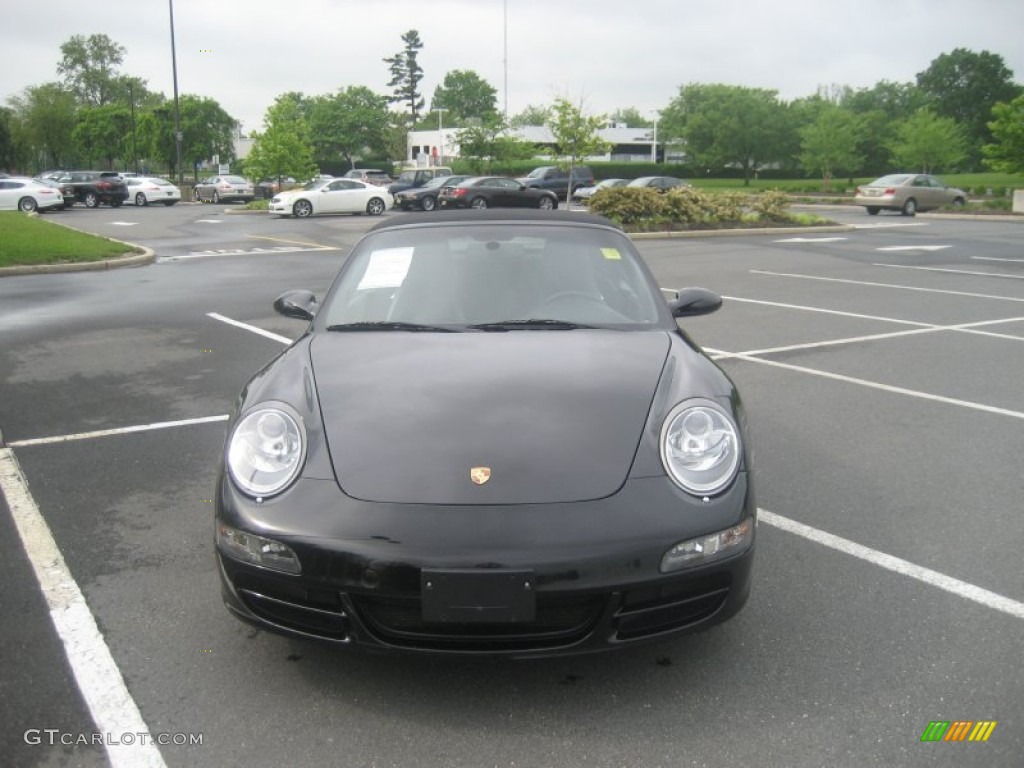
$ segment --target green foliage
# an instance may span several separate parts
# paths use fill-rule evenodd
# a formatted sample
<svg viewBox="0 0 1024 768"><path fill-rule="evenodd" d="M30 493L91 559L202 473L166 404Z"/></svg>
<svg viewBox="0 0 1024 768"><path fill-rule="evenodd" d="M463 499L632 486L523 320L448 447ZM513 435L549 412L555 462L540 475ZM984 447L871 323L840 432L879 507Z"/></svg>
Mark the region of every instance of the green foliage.
<svg viewBox="0 0 1024 768"><path fill-rule="evenodd" d="M62 57L57 69L66 88L73 92L82 105L102 106L115 100L115 94L119 91L117 69L123 62L126 49L112 40L106 34L95 34L88 36L74 35L60 46Z"/></svg>
<svg viewBox="0 0 1024 768"><path fill-rule="evenodd" d="M823 106L814 122L804 126L800 131L801 143L800 164L806 171L820 173L822 177L822 191L831 191L832 174L843 170L851 172L860 167L863 157L856 151L862 130L862 121L851 111L830 103Z"/></svg>
<svg viewBox="0 0 1024 768"><path fill-rule="evenodd" d="M499 115L495 113L484 119L475 121L457 133L461 158L466 162L471 173L499 173L498 168L506 168L517 162L532 159L536 152L535 146L507 134L507 127ZM531 169L537 162L532 161Z"/></svg>
<svg viewBox="0 0 1024 768"><path fill-rule="evenodd" d="M179 115L182 134L182 161L184 168L193 167L194 163L207 161L214 155L219 155L222 162L231 162L234 157L234 146L233 137L237 123L214 99L187 94L179 97ZM167 101L154 109L145 112L137 118L137 141L140 153L151 160L156 166L168 169L168 173L173 173L176 162L176 148L174 134L174 102Z"/></svg>
<svg viewBox="0 0 1024 768"><path fill-rule="evenodd" d="M985 165L998 172L1024 174L1024 94L1010 102L996 104L992 109L993 121L988 124L994 142L983 147Z"/></svg>
<svg viewBox="0 0 1024 768"><path fill-rule="evenodd" d="M711 192L690 187L672 189L663 195L649 188L618 187L600 190L590 200L588 207L590 211L613 220L628 230L676 230L710 228L747 225L750 221L746 211L749 207L756 215L757 221L786 222L792 220L786 209L790 201L786 194L778 191L767 191L753 198L743 193L735 192Z"/></svg>
<svg viewBox="0 0 1024 768"><path fill-rule="evenodd" d="M75 158L72 138L76 117L76 103L74 94L59 83L46 83L42 85L26 87L22 95L11 97L9 101L16 116L12 133L19 148L17 153L24 159L30 162L34 170L65 167Z"/></svg>
<svg viewBox="0 0 1024 768"><path fill-rule="evenodd" d="M295 99L293 94L284 94L267 111L264 121L265 131L258 135L246 161L247 173L254 179L293 177L297 179L309 179L318 172L313 159L313 151L309 141L309 131L301 101Z"/></svg>
<svg viewBox="0 0 1024 768"><path fill-rule="evenodd" d="M128 107L112 104L101 106L83 107L78 112L76 125L72 133L72 137L78 149L79 156L84 159L87 166L93 167L97 161L102 160L107 169L114 169L114 159L131 157L131 116Z"/></svg>
<svg viewBox="0 0 1024 768"><path fill-rule="evenodd" d="M780 190L769 190L760 194L753 199L751 207L756 214L763 220L775 222L789 221L790 217L787 211L790 200L786 193Z"/></svg>
<svg viewBox="0 0 1024 768"><path fill-rule="evenodd" d="M387 87L394 89L389 101L395 103L403 103L408 107L409 124L415 124L424 105L419 89L419 84L423 76L423 71L418 62L418 53L424 47L417 30L408 30L401 38L405 45L403 50L390 57L382 60L388 64L391 77Z"/></svg>
<svg viewBox="0 0 1024 768"><path fill-rule="evenodd" d="M639 110L634 107L620 107L613 112L609 117L609 121L611 122L624 124L631 128L636 127L650 128L654 124L652 119L643 115Z"/></svg>
<svg viewBox="0 0 1024 768"><path fill-rule="evenodd" d="M467 119L474 118L483 121L492 120L498 117L496 102L497 90L473 71L469 70L453 70L446 74L442 85L436 86L431 103L431 109L447 109L443 116L443 124L453 127L463 126Z"/></svg>
<svg viewBox="0 0 1024 768"><path fill-rule="evenodd" d="M977 53L961 47L935 58L926 70L917 75L917 85L937 115L954 120L961 126L966 138L971 164L976 167L980 159L980 147L993 139L988 126L995 103L1009 103L1023 93L1024 89L1013 81L1013 72L1006 66L1002 56L986 51Z"/></svg>
<svg viewBox="0 0 1024 768"><path fill-rule="evenodd" d="M557 98L553 104L547 125L554 137L559 154L566 159L570 175L573 167L580 165L583 159L592 155L599 155L608 152L610 145L599 136L598 132L606 122L604 116L588 116L583 114L582 105L577 106L564 98ZM568 186L566 197L567 205L571 192L571 185Z"/></svg>
<svg viewBox="0 0 1024 768"><path fill-rule="evenodd" d="M763 165L782 161L793 153L792 138L795 134L788 110L779 100L775 91L720 84L692 84L680 88L680 94L662 111L661 132L666 138L677 138L684 141L692 164L715 171L729 165L735 165L743 169L745 181L749 183L752 174Z"/></svg>
<svg viewBox="0 0 1024 768"><path fill-rule="evenodd" d="M895 140L889 146L897 166L908 169L919 169L923 173L937 172L953 167L966 158L965 141L960 128L955 120L936 116L930 109L925 108L917 111L913 116L897 125Z"/></svg>
<svg viewBox="0 0 1024 768"><path fill-rule="evenodd" d="M510 128L518 128L526 126L542 126L547 124L551 118L551 109L549 106L537 105L527 105L524 109L509 119Z"/></svg>
<svg viewBox="0 0 1024 768"><path fill-rule="evenodd" d="M367 154L387 154L387 134L390 118L387 106L387 99L362 86L350 86L332 95L319 96L312 99L309 111L309 131L315 163L322 168L336 164L340 159L351 168L356 159Z"/></svg>

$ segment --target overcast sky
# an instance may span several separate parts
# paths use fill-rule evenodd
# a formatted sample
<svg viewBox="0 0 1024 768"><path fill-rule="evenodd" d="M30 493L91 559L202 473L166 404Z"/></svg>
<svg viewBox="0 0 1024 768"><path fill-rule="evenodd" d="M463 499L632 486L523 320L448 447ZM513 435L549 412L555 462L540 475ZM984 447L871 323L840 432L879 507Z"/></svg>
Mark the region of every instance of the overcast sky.
<svg viewBox="0 0 1024 768"><path fill-rule="evenodd" d="M213 97L249 131L261 126L266 107L285 90L317 95L356 84L387 95L388 70L382 59L402 50L401 34L416 28L424 44L419 59L425 75L420 89L427 101L448 70L472 69L498 90L498 107L512 115L529 105L546 105L561 95L582 103L589 113L608 113L620 107L634 107L645 113L664 107L685 83L714 82L775 89L786 100L814 94L819 85L840 84L867 88L884 79L908 83L936 57L958 47L1000 54L1019 82L1024 82L1024 2L1017 0L735 0L711 2L685 0L203 0L174 0L179 92ZM0 41L4 64L0 71L0 102L30 86L56 79L60 45L73 35L105 34L128 49L122 72L146 79L150 89L173 95L168 0L44 0L36 4L1 0Z"/></svg>

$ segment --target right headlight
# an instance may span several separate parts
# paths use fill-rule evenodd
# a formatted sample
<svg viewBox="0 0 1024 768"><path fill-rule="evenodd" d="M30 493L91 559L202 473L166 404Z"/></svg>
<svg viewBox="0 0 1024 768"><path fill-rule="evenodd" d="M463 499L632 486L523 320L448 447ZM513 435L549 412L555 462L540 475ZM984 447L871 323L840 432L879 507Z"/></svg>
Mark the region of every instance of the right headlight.
<svg viewBox="0 0 1024 768"><path fill-rule="evenodd" d="M282 404L268 403L250 411L235 425L228 442L226 463L232 478L238 487L249 495L259 498L276 494L285 489L298 475L305 457L305 431L300 417Z"/></svg>
<svg viewBox="0 0 1024 768"><path fill-rule="evenodd" d="M689 400L676 405L667 416L661 430L660 451L664 466L670 477L683 489L696 495L711 495L725 488L733 479L738 469L742 450L738 429L729 415L718 405L706 400Z"/></svg>

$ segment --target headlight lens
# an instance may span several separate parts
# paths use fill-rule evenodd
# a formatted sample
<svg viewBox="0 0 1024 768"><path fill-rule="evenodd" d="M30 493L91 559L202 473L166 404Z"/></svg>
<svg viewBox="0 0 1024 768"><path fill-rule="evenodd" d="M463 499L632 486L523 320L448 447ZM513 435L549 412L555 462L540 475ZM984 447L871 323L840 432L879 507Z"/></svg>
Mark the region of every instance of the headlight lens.
<svg viewBox="0 0 1024 768"><path fill-rule="evenodd" d="M237 423L230 437L227 454L227 465L233 480L245 493L257 497L269 496L281 491L294 480L302 466L305 450L305 433L299 417L277 405L265 405L250 412Z"/></svg>
<svg viewBox="0 0 1024 768"><path fill-rule="evenodd" d="M709 401L692 400L679 404L670 412L663 425L661 436L661 457L666 470L676 483L689 492L701 495L713 494L727 486L732 480L738 468L741 451L738 429L725 411Z"/></svg>

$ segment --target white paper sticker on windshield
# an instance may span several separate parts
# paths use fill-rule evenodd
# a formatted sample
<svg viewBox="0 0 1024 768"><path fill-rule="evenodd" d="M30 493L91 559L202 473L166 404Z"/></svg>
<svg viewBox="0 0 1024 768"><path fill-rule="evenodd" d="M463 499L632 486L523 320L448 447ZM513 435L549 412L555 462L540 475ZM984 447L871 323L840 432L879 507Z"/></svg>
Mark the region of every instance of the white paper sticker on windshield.
<svg viewBox="0 0 1024 768"><path fill-rule="evenodd" d="M358 286L358 290L401 286L409 269L414 250L413 246L380 250L372 253L364 275Z"/></svg>

